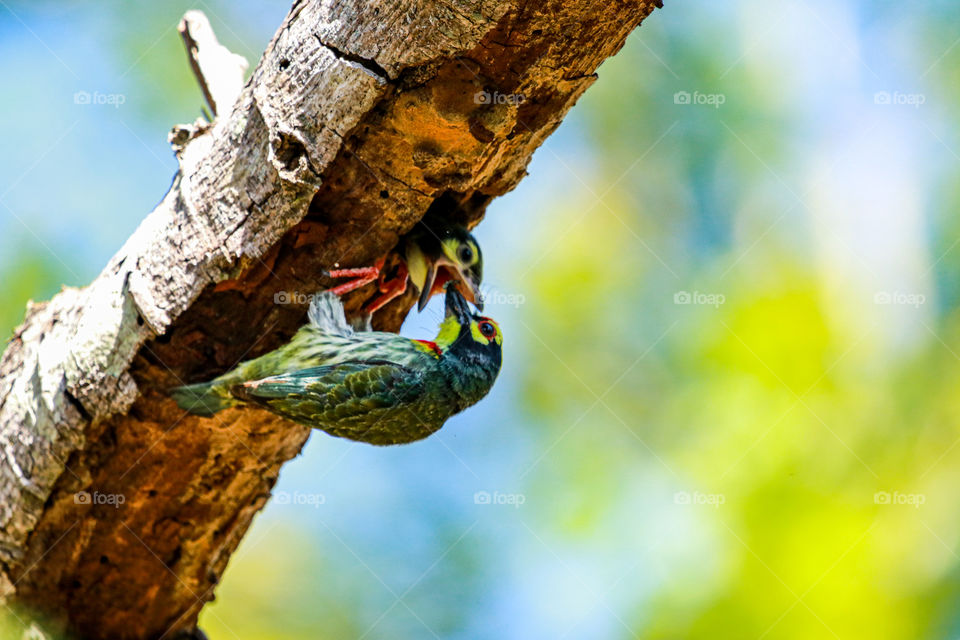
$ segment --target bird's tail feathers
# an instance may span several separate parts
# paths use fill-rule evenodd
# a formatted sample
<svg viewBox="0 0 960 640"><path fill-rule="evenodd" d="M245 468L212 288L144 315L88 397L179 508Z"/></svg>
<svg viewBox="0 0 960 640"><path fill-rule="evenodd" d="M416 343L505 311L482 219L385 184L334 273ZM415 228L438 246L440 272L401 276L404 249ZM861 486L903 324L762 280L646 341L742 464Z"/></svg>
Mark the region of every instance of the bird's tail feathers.
<svg viewBox="0 0 960 640"><path fill-rule="evenodd" d="M350 335L355 331L347 322L342 303L337 295L329 291L321 291L314 296L308 311L308 317L311 324L325 332L337 335Z"/></svg>
<svg viewBox="0 0 960 640"><path fill-rule="evenodd" d="M180 408L200 416L209 417L220 411L237 404L236 400L226 393L223 388L213 382L209 382L178 387L171 391L171 396L177 403Z"/></svg>

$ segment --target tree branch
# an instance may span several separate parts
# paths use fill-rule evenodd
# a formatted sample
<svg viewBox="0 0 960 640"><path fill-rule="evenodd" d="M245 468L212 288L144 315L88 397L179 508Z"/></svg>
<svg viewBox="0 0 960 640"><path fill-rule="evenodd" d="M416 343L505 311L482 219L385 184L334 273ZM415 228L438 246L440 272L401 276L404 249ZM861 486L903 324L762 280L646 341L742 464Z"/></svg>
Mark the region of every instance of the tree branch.
<svg viewBox="0 0 960 640"><path fill-rule="evenodd" d="M64 290L47 303L32 304L0 363L0 594L10 602L44 611L64 628L87 638L156 638L192 627L255 513L266 503L282 464L298 453L309 430L257 410L229 410L210 420L186 415L166 396L170 386L209 378L285 342L305 319L305 304L275 304L279 291L310 293L330 284L320 274L333 265L366 265L388 252L429 208L475 224L490 200L517 185L532 154L594 79L596 68L652 10L654 2L589 0L422 0L325 2L298 0L235 101L203 63L201 39L192 58L218 116L213 125L175 134L180 168L169 192L89 287ZM393 302L377 319L378 326L395 329L413 301L408 295ZM348 309L357 309L368 289L348 300Z"/></svg>
<svg viewBox="0 0 960 640"><path fill-rule="evenodd" d="M242 56L233 53L219 43L207 18L203 12L194 10L187 12L178 27L186 49L191 67L214 117L218 114L218 104L225 108L234 103L244 84L244 75L248 67L248 62Z"/></svg>

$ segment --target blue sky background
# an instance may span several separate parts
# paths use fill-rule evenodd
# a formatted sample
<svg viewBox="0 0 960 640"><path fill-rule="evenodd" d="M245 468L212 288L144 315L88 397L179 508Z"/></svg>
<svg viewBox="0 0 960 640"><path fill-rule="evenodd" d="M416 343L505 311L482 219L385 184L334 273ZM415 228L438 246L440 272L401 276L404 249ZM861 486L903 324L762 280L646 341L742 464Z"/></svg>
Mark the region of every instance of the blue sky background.
<svg viewBox="0 0 960 640"><path fill-rule="evenodd" d="M487 285L521 303L490 305L506 336L504 370L490 396L422 444L381 450L314 433L301 456L284 467L274 495L244 540L202 622L213 638L811 638L949 638L957 634L960 438L957 242L958 84L960 59L954 3L691 1L658 10L599 71L600 79L535 156L520 187L494 202L476 234L485 250ZM198 117L201 97L190 75L175 26L186 8L204 9L222 42L254 63L288 10L286 2L0 2L0 58L5 80L0 109L6 153L0 154L0 271L11 284L0 319L5 331L20 321L24 303L91 280L167 190L177 165L165 139L171 125ZM410 336L432 336L442 311L437 300L403 327ZM121 105L75 103L76 92L123 97ZM723 297L718 305L676 303L681 293ZM897 495L923 496L923 506L896 505ZM477 504L478 491L501 497L505 504Z"/></svg>

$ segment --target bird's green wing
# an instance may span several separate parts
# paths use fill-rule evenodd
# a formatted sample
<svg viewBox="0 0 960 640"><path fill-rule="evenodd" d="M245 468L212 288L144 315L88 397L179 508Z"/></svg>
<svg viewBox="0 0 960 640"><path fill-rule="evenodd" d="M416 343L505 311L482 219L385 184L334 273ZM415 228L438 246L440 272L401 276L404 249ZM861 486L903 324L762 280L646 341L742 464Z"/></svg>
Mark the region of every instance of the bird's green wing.
<svg viewBox="0 0 960 640"><path fill-rule="evenodd" d="M421 372L395 363L383 361L353 361L332 365L315 367L235 385L231 390L235 397L263 407L277 414L305 425L325 430L335 435L368 441L376 440L380 431L396 429L403 420L416 421L416 416L410 415L410 406L424 394L424 380Z"/></svg>

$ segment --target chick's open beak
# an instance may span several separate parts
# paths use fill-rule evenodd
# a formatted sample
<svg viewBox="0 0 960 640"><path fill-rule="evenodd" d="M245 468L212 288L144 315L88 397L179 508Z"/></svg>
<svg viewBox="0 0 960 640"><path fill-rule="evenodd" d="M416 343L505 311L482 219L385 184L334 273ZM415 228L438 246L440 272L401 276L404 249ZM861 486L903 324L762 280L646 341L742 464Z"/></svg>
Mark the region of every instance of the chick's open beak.
<svg viewBox="0 0 960 640"><path fill-rule="evenodd" d="M470 273L464 273L460 268L454 268L457 275L456 281L456 285L458 289L465 298L476 306L478 310L483 311L483 297L479 285Z"/></svg>
<svg viewBox="0 0 960 640"><path fill-rule="evenodd" d="M483 302L479 284L471 273L464 271L457 265L449 261L440 259L434 264L429 266L418 303L418 310L422 311L433 294L438 293L445 288L450 289L451 285L457 289L466 300L473 303L479 310L483 311Z"/></svg>
<svg viewBox="0 0 960 640"><path fill-rule="evenodd" d="M472 271L466 271L458 263L444 259L438 260L438 268L442 268L447 271L447 277L454 282L455 286L465 298L476 306L478 310L483 310L483 304L482 293L480 289L480 284Z"/></svg>

